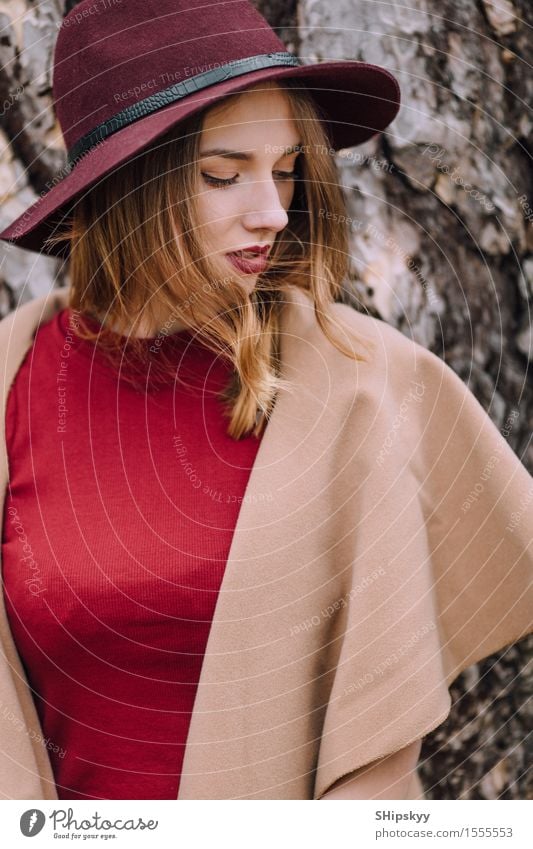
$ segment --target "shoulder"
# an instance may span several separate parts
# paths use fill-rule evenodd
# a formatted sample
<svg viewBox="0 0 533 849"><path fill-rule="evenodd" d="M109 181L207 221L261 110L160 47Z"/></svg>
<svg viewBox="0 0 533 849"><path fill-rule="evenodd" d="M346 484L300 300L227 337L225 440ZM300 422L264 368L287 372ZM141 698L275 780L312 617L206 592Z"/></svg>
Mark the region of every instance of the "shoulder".
<svg viewBox="0 0 533 849"><path fill-rule="evenodd" d="M356 310L345 303L336 302L327 304L328 328L339 347L324 333L315 313L313 298L300 290L290 295L294 306L285 322L286 339L282 341L286 376L299 385L300 397L304 398L332 423L344 421L342 432L352 429L355 435L362 429L376 440L380 434L384 440L390 427L397 425L398 417L409 422L409 426L402 428L404 440L417 440L417 433L424 432L429 418L443 410L450 395L458 398L468 391L458 376L439 357L386 322Z"/></svg>
<svg viewBox="0 0 533 849"><path fill-rule="evenodd" d="M17 337L22 342L30 343L38 328L52 319L54 315L68 305L69 289L56 289L45 295L34 298L17 307L11 312L0 320L0 347L13 344L13 332L16 328Z"/></svg>
<svg viewBox="0 0 533 849"><path fill-rule="evenodd" d="M392 392L395 386L402 388L411 381L423 382L428 388L449 387L454 391L470 392L456 372L439 356L395 327L382 320L356 310L346 304L336 303L330 308L338 324L349 328L356 338L370 341L372 350L366 364L368 373L375 377L380 376Z"/></svg>
<svg viewBox="0 0 533 849"><path fill-rule="evenodd" d="M26 354L33 344L38 329L52 319L62 309L67 306L69 293L67 289L57 289L46 295L35 298L19 306L0 321L0 359L4 365L1 389L4 401L16 374Z"/></svg>
<svg viewBox="0 0 533 849"><path fill-rule="evenodd" d="M384 352L388 351L411 355L415 354L422 347L399 330L385 321L358 310L344 303L336 302L330 306L331 313L339 324L349 328L363 339L370 341Z"/></svg>
<svg viewBox="0 0 533 849"><path fill-rule="evenodd" d="M407 421L409 426L402 429L402 440L406 449L410 445L413 451L439 452L442 446L447 446L449 456L458 460L462 452L470 452L477 441L487 446L496 440L498 452L506 447L495 424L467 384L444 359L385 322L361 313L346 305L336 303L332 309L339 321L359 335L371 340L375 349L366 363L358 364L356 394L360 389L362 395L371 400L380 418L389 422L395 433Z"/></svg>
<svg viewBox="0 0 533 849"><path fill-rule="evenodd" d="M388 323L340 302L331 302L327 307L328 324L334 337L344 346L360 356L355 375L360 386L367 381L375 388L380 385L393 393L395 388L401 388L410 380L423 373L432 378L441 371L447 377L450 373L459 379L447 364L435 354ZM292 306L290 319L286 325L290 332L304 342L310 357L315 350L339 376L345 374L348 381L354 377L353 369L347 367L350 359L333 345L323 332L314 309L313 298L305 291L292 286L290 297Z"/></svg>
<svg viewBox="0 0 533 849"><path fill-rule="evenodd" d="M332 302L327 305L326 315L332 321L332 327L340 332L342 341L345 345L354 335L363 342L369 342L376 351L385 354L389 352L412 357L426 349L397 329L383 320L374 317L342 302ZM288 300L291 304L291 310L293 314L291 330L296 331L300 336L317 341L324 336L315 312L313 299L307 291L291 286ZM344 334L346 330L350 331L349 337Z"/></svg>

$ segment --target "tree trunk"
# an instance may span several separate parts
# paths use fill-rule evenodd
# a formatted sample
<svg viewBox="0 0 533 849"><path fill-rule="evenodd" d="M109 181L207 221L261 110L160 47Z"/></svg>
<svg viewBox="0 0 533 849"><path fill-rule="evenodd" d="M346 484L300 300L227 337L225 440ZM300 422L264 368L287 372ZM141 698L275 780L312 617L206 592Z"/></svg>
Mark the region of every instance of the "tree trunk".
<svg viewBox="0 0 533 849"><path fill-rule="evenodd" d="M532 5L526 0L412 0L411 4L370 3L365 0L255 0L290 49L306 60L356 59L384 65L398 77L402 92L402 111L384 135L337 157L351 217L352 272L345 284L344 300L390 323L440 356L464 379L530 472L533 468L533 386L525 381L532 348L530 313L533 291L532 178L530 168L532 116L523 105L533 101L533 83L524 59L531 48ZM452 686L453 708L447 721L424 739L420 771L429 799L533 798L530 759L524 743L531 716L526 707L532 679L523 672L533 653L532 638L465 671ZM57 0L0 0L0 176L2 192L1 227L6 226L43 193L65 161L64 147L51 105L51 74L53 49L60 19L77 3ZM67 274L59 261L2 244L0 315L55 286L67 284Z"/></svg>

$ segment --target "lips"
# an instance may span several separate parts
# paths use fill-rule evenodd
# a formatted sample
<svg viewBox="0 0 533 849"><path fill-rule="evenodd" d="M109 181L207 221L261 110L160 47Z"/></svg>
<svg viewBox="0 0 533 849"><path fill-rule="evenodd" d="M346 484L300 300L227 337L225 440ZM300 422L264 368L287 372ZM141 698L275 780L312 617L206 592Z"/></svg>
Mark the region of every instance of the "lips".
<svg viewBox="0 0 533 849"><path fill-rule="evenodd" d="M267 255L270 249L270 245L255 245L251 246L246 247L248 248L240 249L245 253L250 253L263 255Z"/></svg>
<svg viewBox="0 0 533 849"><path fill-rule="evenodd" d="M268 245L263 247L257 246L227 254L228 258L237 269L243 273L248 274L255 274L260 273L265 270L268 264L267 256L269 252L270 248Z"/></svg>
<svg viewBox="0 0 533 849"><path fill-rule="evenodd" d="M229 260L237 270L245 274L257 274L262 272L268 267L268 260L266 255L262 255L252 254L248 255L243 252L236 252L227 254Z"/></svg>

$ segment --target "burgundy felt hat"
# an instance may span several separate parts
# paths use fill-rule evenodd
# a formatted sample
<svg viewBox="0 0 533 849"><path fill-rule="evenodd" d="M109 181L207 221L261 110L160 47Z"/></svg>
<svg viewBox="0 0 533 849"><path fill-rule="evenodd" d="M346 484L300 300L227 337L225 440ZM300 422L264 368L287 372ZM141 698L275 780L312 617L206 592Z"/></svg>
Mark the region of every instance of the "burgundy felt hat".
<svg viewBox="0 0 533 849"><path fill-rule="evenodd" d="M387 127L399 111L400 91L396 78L384 68L364 62L340 61L306 64L290 53L261 14L246 0L83 0L64 18L55 44L53 78L53 102L67 151L67 163L51 188L0 234L0 238L23 248L64 257L68 255L68 242L62 242L49 249L42 243L61 225L81 195L99 179L133 157L181 121L227 95L266 80L298 79L307 88L321 109L333 149L356 146Z"/></svg>

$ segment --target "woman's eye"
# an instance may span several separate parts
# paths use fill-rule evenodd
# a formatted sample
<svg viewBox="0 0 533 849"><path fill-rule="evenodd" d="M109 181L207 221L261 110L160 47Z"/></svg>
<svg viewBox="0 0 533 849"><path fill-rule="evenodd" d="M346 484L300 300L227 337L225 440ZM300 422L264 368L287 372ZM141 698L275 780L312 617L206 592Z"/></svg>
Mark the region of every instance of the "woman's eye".
<svg viewBox="0 0 533 849"><path fill-rule="evenodd" d="M295 179L298 177L298 173L295 169L295 171L289 172L277 172L282 179Z"/></svg>
<svg viewBox="0 0 533 849"><path fill-rule="evenodd" d="M202 171L202 176L207 183L212 185L223 186L227 186L235 183L236 177L229 178L225 179L221 178L217 178L203 172Z"/></svg>
<svg viewBox="0 0 533 849"><path fill-rule="evenodd" d="M230 178L217 178L204 172L201 172L203 178L210 185L222 187L235 184L238 174ZM277 171L279 172L274 172L280 179L285 180L296 179L298 175L296 171L289 172Z"/></svg>

